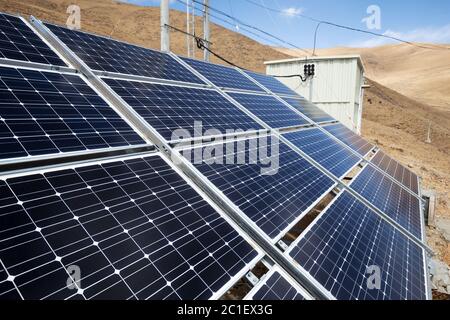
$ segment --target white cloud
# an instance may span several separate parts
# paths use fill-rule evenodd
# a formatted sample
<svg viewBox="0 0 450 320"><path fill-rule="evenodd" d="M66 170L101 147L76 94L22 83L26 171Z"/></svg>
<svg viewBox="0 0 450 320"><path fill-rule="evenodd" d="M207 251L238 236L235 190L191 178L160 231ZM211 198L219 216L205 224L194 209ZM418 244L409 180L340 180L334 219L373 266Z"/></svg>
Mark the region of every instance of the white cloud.
<svg viewBox="0 0 450 320"><path fill-rule="evenodd" d="M388 30L382 34L412 42L435 43L450 43L450 24L445 26L437 27L430 27L420 28L413 30L405 32L399 32L392 30ZM380 37L373 37L373 38L363 41L350 44L351 47L372 47L379 46L396 42L397 41L386 38Z"/></svg>
<svg viewBox="0 0 450 320"><path fill-rule="evenodd" d="M282 9L282 15L289 17L293 17L297 15L301 14L305 11L304 10L303 8L290 7L288 8Z"/></svg>

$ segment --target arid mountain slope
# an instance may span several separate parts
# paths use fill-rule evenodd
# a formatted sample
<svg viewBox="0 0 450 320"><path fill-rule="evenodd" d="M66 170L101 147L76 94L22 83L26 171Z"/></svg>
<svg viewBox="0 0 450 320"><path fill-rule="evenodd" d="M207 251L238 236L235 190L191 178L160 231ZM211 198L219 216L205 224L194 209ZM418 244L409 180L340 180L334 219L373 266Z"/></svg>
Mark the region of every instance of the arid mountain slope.
<svg viewBox="0 0 450 320"><path fill-rule="evenodd" d="M81 26L83 30L111 37L146 47L160 49L160 12L158 7L145 7L127 4L110 0L19 0L0 0L0 11L25 15L32 15L40 19L60 24L65 24L68 16L66 12L68 6L72 4L79 5L81 9ZM270 47L261 44L249 38L236 33L220 26L212 24L211 29L211 35L212 49L232 62L249 69L265 73L264 61L289 57ZM186 36L176 31L171 31L171 48L174 53L186 55ZM170 24L182 30L186 29L186 14L172 9L170 19ZM196 18L196 34L202 35L202 18ZM197 57L201 57L203 53L197 50ZM220 62L213 56L212 62Z"/></svg>

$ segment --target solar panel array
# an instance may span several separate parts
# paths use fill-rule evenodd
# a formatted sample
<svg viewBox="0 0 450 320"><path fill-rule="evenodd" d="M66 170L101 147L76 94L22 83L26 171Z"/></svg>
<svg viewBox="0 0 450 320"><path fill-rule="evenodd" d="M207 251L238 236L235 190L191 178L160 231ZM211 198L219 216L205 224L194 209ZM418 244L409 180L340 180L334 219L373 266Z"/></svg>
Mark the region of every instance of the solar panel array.
<svg viewBox="0 0 450 320"><path fill-rule="evenodd" d="M312 225L290 249L289 255L337 299L344 300L425 300L427 291L425 276L423 250L378 216L372 211L345 191L332 204ZM375 278L377 269L380 273L380 289L375 289L377 284Z"/></svg>
<svg viewBox="0 0 450 320"><path fill-rule="evenodd" d="M110 79L104 78L105 82L167 140L172 140L172 135L176 129L184 129L188 131L193 138L196 122L200 122L204 130L213 129L220 130L219 134L223 133L227 130L254 130L261 129L261 126L242 111L240 110L215 90L163 85L140 82ZM218 133L211 132L213 135Z"/></svg>
<svg viewBox="0 0 450 320"><path fill-rule="evenodd" d="M416 194L420 193L419 192L418 183L418 176L395 160L387 155L383 151L378 151L377 153L371 161L375 165L381 169L406 187L412 191Z"/></svg>
<svg viewBox="0 0 450 320"><path fill-rule="evenodd" d="M36 34L18 17L0 13L0 58L52 65L57 66L66 66L62 59Z"/></svg>
<svg viewBox="0 0 450 320"><path fill-rule="evenodd" d="M283 136L319 163L325 168L337 177L342 177L350 170L356 166L360 161L359 157L358 157L321 131L320 129L314 128L285 134Z"/></svg>
<svg viewBox="0 0 450 320"><path fill-rule="evenodd" d="M0 159L15 159L18 164L27 166L26 172L0 177L0 299L197 299L218 298L259 261L264 254L235 225L158 153L118 158L114 160L95 159L81 165L66 161L63 168L48 167L38 170L31 164L22 164L22 157L145 145L145 141L85 79L69 68L64 72L40 70L33 62L55 66L66 66L62 59L31 29L17 17L0 14L0 57L13 66L17 60L30 67L0 67ZM200 124L205 135L222 135L232 130L257 130L262 128L254 118L258 118L273 130L309 124L301 115L279 101L280 97L316 123L335 120L272 77L250 72L245 75L236 69L183 58L188 68L170 55L90 34L45 24L71 51L62 55L75 55L101 76L111 95L117 95L143 119L141 124L154 128L167 141L186 137L172 137L173 130L184 129L191 138ZM427 299L423 250L358 200L346 192L342 192L293 244L287 252L322 288L338 299ZM338 184L274 135L205 144L183 150L185 156L192 159L199 181L208 180L220 199L236 206L244 222L276 243ZM350 186L416 237L423 239L420 201L401 185L418 193L418 178L382 152L371 160L381 171L367 165ZM317 128L303 129L281 135L339 179L360 162L360 158L338 143L333 136L362 156L366 156L374 146L340 124L322 126L328 134ZM301 299L305 296L299 286L280 269L274 268L252 292L254 299ZM380 291L366 288L366 269L371 263L386 271ZM194 70L214 84L213 88L199 88L198 84L206 84L189 69ZM248 93L220 92L214 86ZM83 277L71 280L78 267ZM143 81L129 80L130 76L148 77ZM230 102L226 95L235 99L239 105ZM198 163L195 158L199 153L202 157Z"/></svg>
<svg viewBox="0 0 450 320"><path fill-rule="evenodd" d="M294 111L272 96L266 95L249 94L239 93L233 93L229 92L228 95L230 96L272 128L283 128L303 125L308 123L307 121Z"/></svg>
<svg viewBox="0 0 450 320"><path fill-rule="evenodd" d="M45 25L82 60L93 70L135 75L154 78L194 83L203 84L201 80L185 68L180 65L175 59L168 54L144 48L95 35L65 28L50 24Z"/></svg>
<svg viewBox="0 0 450 320"><path fill-rule="evenodd" d="M184 151L184 156L192 161L199 171L237 206L257 226L272 239L276 239L295 221L334 187L334 182L309 163L297 153L273 137L218 144L214 147L201 147ZM200 163L195 163L195 153L200 151L207 160ZM226 155L228 163L223 163L222 155ZM251 160L259 153L259 161ZM265 147L267 152L261 152Z"/></svg>
<svg viewBox="0 0 450 320"><path fill-rule="evenodd" d="M272 301L281 300L286 300L290 301L299 300L305 300L303 293L293 286L292 282L284 277L278 270L272 270L265 276L249 294L245 299L249 299L259 301L268 300Z"/></svg>
<svg viewBox="0 0 450 320"><path fill-rule="evenodd" d="M348 146L353 150L357 152L362 156L366 156L373 148L373 145L364 139L353 132L342 124L335 124L331 125L324 126L324 129L331 133L334 136L340 140Z"/></svg>
<svg viewBox="0 0 450 320"><path fill-rule="evenodd" d="M0 149L1 147L0 159L62 153L83 150L88 150L145 144L144 140L79 76L74 74L66 74L15 68L0 67Z"/></svg>
<svg viewBox="0 0 450 320"><path fill-rule="evenodd" d="M384 212L419 239L423 239L422 224L422 220L419 199L397 184L391 179L381 173L371 166L366 166L351 184L352 188L369 201L379 209Z"/></svg>
<svg viewBox="0 0 450 320"><path fill-rule="evenodd" d="M9 179L2 184L7 194L2 192L0 258L12 282L22 297L26 299L84 298L89 299L116 298L129 299L190 299L209 298L246 267L258 254L208 203L159 156L153 156L52 172ZM83 276L73 289L68 288L66 283L68 276L66 269L76 265L83 271Z"/></svg>
<svg viewBox="0 0 450 320"><path fill-rule="evenodd" d="M272 92L277 94L286 95L291 95L295 96L297 94L279 81L274 77L262 74L249 71L245 71L245 73L261 84Z"/></svg>
<svg viewBox="0 0 450 320"><path fill-rule="evenodd" d="M245 90L251 91L264 92L264 90L259 86L240 73L238 70L228 67L214 64L192 59L186 58L181 58L203 76L213 83L215 85L222 88Z"/></svg>
<svg viewBox="0 0 450 320"><path fill-rule="evenodd" d="M318 123L331 121L335 121L335 119L326 113L310 102L304 99L296 98L283 97L282 99L298 110L300 112L313 121Z"/></svg>

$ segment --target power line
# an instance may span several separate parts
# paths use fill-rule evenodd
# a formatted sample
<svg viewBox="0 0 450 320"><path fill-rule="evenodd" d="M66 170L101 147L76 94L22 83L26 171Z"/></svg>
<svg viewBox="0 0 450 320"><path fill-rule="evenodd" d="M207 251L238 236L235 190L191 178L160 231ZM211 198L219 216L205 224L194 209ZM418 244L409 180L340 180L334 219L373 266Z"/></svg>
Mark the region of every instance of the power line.
<svg viewBox="0 0 450 320"><path fill-rule="evenodd" d="M413 46L425 49L438 50L450 50L450 48L448 47L436 45L422 45L406 40L396 37L361 29L348 26L324 20L322 20L305 15L301 13L293 13L293 15L307 19L314 22L318 23L318 26L316 27L315 42L316 42L317 33L318 27L322 24L324 24L339 28L357 32L368 34L379 37L381 37L393 40ZM244 0L254 5L264 9L283 14L285 13L284 11L266 6L251 0Z"/></svg>
<svg viewBox="0 0 450 320"><path fill-rule="evenodd" d="M265 35L275 39L285 44L300 50L308 55L311 53L308 51L278 37L270 33L259 28L244 22L243 21L231 16L227 13L215 8L210 6L211 5L205 5L197 0L191 0L194 2L200 5L205 6L210 9L210 10L220 14L227 17L228 18L236 21L240 24L257 31Z"/></svg>

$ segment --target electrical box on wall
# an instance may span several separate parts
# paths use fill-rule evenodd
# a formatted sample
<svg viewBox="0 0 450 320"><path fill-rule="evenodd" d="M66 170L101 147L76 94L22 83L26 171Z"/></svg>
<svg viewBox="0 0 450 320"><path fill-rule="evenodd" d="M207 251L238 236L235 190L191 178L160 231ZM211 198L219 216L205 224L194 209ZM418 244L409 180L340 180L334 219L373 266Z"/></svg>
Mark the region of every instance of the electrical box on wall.
<svg viewBox="0 0 450 320"><path fill-rule="evenodd" d="M282 76L278 79L300 95L309 100L341 122L349 128L357 133L361 133L361 124L363 103L364 73L364 67L360 55L347 55L345 56L314 57L289 59L265 62L267 75ZM302 75L303 80L299 77L285 77L292 75ZM309 75L305 80L305 71Z"/></svg>

